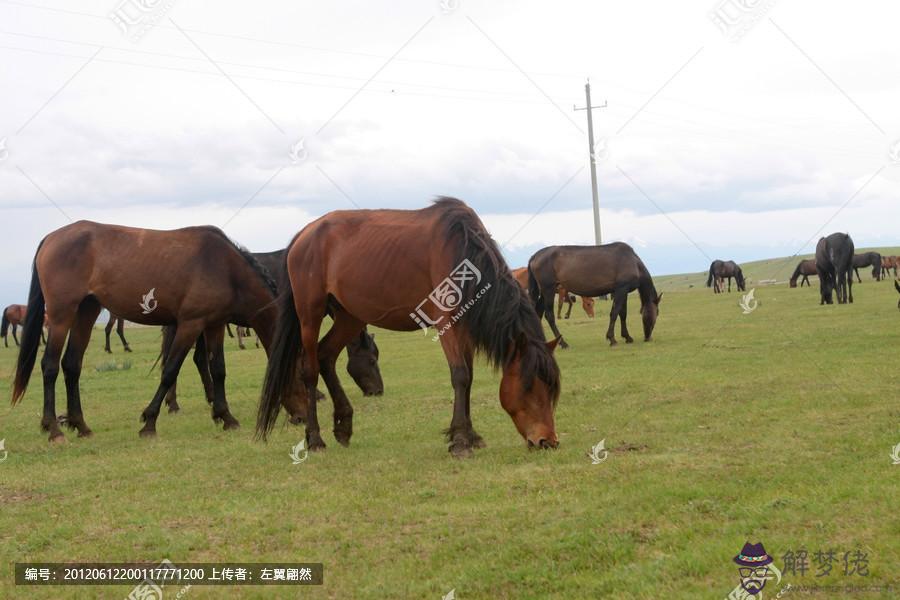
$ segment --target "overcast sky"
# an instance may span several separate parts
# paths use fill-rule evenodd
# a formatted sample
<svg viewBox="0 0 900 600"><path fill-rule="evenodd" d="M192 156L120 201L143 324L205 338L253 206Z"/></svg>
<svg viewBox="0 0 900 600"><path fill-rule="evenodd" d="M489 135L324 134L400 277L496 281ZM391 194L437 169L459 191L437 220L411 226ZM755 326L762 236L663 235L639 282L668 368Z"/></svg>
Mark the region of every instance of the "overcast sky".
<svg viewBox="0 0 900 600"><path fill-rule="evenodd" d="M35 245L49 232L78 218L162 229L211 222L255 252L280 248L310 219L336 208L422 207L438 195L459 196L477 210L515 267L543 245L593 243L586 115L572 106L584 106L584 81L590 77L594 104L608 104L594 113L603 238L631 243L655 274L706 270L711 258L749 260L813 250L818 231L850 231L858 247L897 244L900 155L900 48L895 41L900 12L896 2L757 1L757 9L742 13L726 1L564 2L437 0L377 2L260 0L255 2L160 0L155 11L138 20L137 1L0 0L0 149L0 304L25 301ZM111 12L138 24L122 29L110 17ZM723 33L710 14L735 25Z"/></svg>

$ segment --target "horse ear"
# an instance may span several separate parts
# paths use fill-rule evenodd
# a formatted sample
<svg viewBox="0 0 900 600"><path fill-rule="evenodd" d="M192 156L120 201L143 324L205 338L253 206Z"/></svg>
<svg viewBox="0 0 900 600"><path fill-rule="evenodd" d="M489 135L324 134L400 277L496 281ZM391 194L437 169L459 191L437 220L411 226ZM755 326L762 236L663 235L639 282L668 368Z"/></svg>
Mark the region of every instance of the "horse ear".
<svg viewBox="0 0 900 600"><path fill-rule="evenodd" d="M655 301L655 302L658 306L660 302L664 293L664 292L658 295Z"/></svg>
<svg viewBox="0 0 900 600"><path fill-rule="evenodd" d="M549 352L552 354L561 340L561 336L559 336L554 339L548 342L546 342L546 346Z"/></svg>

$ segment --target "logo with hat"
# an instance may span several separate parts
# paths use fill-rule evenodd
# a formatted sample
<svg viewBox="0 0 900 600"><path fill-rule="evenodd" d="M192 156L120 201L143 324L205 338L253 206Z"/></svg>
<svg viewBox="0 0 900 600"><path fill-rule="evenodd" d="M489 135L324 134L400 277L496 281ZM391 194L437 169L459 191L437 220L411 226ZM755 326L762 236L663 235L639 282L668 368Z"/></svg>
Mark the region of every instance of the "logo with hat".
<svg viewBox="0 0 900 600"><path fill-rule="evenodd" d="M781 582L781 573L773 563L773 559L766 551L762 543L751 544L748 540L740 551L732 560L739 566L740 582L740 588L751 596L759 595L768 580L777 577L777 582Z"/></svg>

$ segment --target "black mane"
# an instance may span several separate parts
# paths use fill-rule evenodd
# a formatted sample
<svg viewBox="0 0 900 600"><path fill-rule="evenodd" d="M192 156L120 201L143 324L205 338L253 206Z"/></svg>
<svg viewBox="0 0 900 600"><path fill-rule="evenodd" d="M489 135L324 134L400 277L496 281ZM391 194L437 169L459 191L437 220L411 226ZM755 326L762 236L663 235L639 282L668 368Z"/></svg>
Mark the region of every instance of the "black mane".
<svg viewBox="0 0 900 600"><path fill-rule="evenodd" d="M274 296L278 294L276 282L269 270L257 260L255 256L247 249L230 238L219 228L212 226L204 226L203 229L220 237L236 250L244 259L247 263L259 276Z"/></svg>
<svg viewBox="0 0 900 600"><path fill-rule="evenodd" d="M444 234L443 239L459 242L456 264L467 258L482 274L481 284L464 286L460 307L474 299L474 303L464 314L460 322L470 335L477 350L485 354L489 362L495 369L508 364L514 359L517 350L521 350L521 371L526 389L530 389L535 375L548 386L553 403L557 401L560 389L560 374L557 364L547 348L543 329L532 304L512 275L497 246L474 211L463 202L454 198L440 197L431 208L441 212L439 222ZM489 282L492 287L478 299L474 295Z"/></svg>

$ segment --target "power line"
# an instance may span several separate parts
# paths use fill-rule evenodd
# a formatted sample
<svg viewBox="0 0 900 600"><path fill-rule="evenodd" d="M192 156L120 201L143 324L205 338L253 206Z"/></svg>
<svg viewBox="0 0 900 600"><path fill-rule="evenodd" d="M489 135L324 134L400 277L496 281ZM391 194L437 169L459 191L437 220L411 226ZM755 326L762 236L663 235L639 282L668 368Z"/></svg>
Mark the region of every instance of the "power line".
<svg viewBox="0 0 900 600"><path fill-rule="evenodd" d="M235 34L184 28L186 32L202 35L225 38L270 45L295 48L320 52L347 55L384 60L390 56L379 54L312 46L279 40L270 40ZM405 58L399 57L393 60L399 62L405 62L472 70L495 72L516 73L517 71L507 68L455 63L425 59ZM36 5L14 0L0 0L1 3L27 8L108 21L108 16L87 12ZM541 72L531 72L530 75L534 75L550 77L574 78L579 76L572 74ZM177 32L176 28L160 23L153 26L156 28L165 29Z"/></svg>

